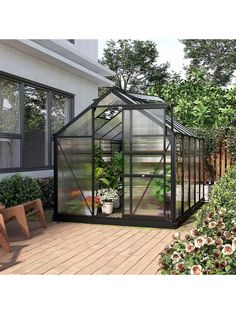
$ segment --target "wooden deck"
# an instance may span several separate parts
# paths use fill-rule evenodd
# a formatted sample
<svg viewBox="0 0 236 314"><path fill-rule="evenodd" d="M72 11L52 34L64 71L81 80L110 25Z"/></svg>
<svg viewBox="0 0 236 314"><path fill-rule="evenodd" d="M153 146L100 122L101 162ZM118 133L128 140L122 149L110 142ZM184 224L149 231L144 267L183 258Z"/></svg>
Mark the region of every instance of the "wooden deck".
<svg viewBox="0 0 236 314"><path fill-rule="evenodd" d="M103 225L80 224L76 223L50 223L47 229L40 228L38 222L30 222L31 239L25 240L18 227L13 221L7 227L12 253L5 254L0 247L0 275L13 274L42 274L46 275L53 274L106 275L104 274L119 275L123 274L132 275L153 275L157 274L158 264L158 257L163 248L171 241L173 233L177 230L134 227ZM184 235L190 226L179 228L184 230L182 234Z"/></svg>

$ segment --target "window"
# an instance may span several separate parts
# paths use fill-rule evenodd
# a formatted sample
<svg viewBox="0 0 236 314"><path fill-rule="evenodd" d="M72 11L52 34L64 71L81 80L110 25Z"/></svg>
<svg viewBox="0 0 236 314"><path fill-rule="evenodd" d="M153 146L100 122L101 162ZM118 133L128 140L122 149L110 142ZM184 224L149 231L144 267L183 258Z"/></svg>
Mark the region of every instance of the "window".
<svg viewBox="0 0 236 314"><path fill-rule="evenodd" d="M73 116L73 97L69 95L23 82L13 80L0 77L0 169L8 171L11 168L15 170L17 168L32 169L52 167L53 163L53 134L71 120Z"/></svg>

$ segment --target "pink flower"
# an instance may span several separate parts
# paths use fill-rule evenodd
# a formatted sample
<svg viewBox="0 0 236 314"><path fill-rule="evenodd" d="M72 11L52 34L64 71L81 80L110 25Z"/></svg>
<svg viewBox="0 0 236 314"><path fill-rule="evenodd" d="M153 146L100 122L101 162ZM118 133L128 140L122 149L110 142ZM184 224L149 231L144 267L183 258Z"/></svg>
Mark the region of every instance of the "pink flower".
<svg viewBox="0 0 236 314"><path fill-rule="evenodd" d="M211 237L207 237L206 239L206 243L207 245L211 245L215 244L215 242Z"/></svg>
<svg viewBox="0 0 236 314"><path fill-rule="evenodd" d="M188 254L189 253L193 251L194 251L195 247L192 243L188 243L187 245L186 243L185 250Z"/></svg>
<svg viewBox="0 0 236 314"><path fill-rule="evenodd" d="M213 229L214 228L218 225L217 224L215 221L211 221L208 226L209 226L209 228Z"/></svg>
<svg viewBox="0 0 236 314"><path fill-rule="evenodd" d="M174 251L172 255L171 256L172 261L173 259L173 262L177 263L178 262L181 260L181 257L179 253L175 251L175 253Z"/></svg>
<svg viewBox="0 0 236 314"><path fill-rule="evenodd" d="M196 238L194 242L195 246L195 247L199 248L205 244L206 242L205 238L201 236L197 237L199 238Z"/></svg>
<svg viewBox="0 0 236 314"><path fill-rule="evenodd" d="M176 264L175 267L178 271L183 272L185 270L185 266L183 262L180 262Z"/></svg>
<svg viewBox="0 0 236 314"><path fill-rule="evenodd" d="M221 229L225 229L225 225L226 224L222 223L220 224L219 225L220 230Z"/></svg>
<svg viewBox="0 0 236 314"><path fill-rule="evenodd" d="M198 229L192 229L190 232L191 236L195 237L199 236L199 232Z"/></svg>
<svg viewBox="0 0 236 314"><path fill-rule="evenodd" d="M225 244L222 250L223 254L226 255L232 255L234 251L231 245L230 244L226 244L226 246Z"/></svg>
<svg viewBox="0 0 236 314"><path fill-rule="evenodd" d="M219 237L215 240L215 244L219 246L222 246L223 242L223 240Z"/></svg>
<svg viewBox="0 0 236 314"><path fill-rule="evenodd" d="M224 237L228 240L232 238L232 236L230 232L228 231L224 231L223 234Z"/></svg>
<svg viewBox="0 0 236 314"><path fill-rule="evenodd" d="M191 268L191 275L202 275L202 269L201 265L193 265Z"/></svg>

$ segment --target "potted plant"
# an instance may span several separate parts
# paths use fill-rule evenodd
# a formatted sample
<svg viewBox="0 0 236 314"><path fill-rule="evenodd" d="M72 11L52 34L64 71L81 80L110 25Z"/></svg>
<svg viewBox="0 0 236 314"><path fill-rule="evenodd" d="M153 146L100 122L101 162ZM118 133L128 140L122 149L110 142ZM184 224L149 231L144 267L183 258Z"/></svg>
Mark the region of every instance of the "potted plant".
<svg viewBox="0 0 236 314"><path fill-rule="evenodd" d="M109 214L111 214L113 210L113 205L115 201L119 198L118 192L116 190L109 188L104 188L106 189L101 189L97 191L97 196L99 199L102 206L102 213Z"/></svg>

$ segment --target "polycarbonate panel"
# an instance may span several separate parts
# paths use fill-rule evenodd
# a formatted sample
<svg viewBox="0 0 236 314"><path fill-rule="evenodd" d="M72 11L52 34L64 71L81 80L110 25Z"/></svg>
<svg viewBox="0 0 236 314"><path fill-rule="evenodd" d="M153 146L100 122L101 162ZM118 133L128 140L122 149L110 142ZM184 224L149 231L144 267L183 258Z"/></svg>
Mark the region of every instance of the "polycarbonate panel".
<svg viewBox="0 0 236 314"><path fill-rule="evenodd" d="M194 194L195 196L195 185L194 168L194 138L190 138L190 207L192 207L195 203Z"/></svg>
<svg viewBox="0 0 236 314"><path fill-rule="evenodd" d="M138 152L143 151L148 153L149 152L157 152L162 153L164 149L164 137L152 137L144 136L140 137L136 136L134 137L132 137L132 150L134 152ZM125 146L125 150L128 151L130 150L130 145L131 143L128 141L126 141Z"/></svg>
<svg viewBox="0 0 236 314"><path fill-rule="evenodd" d="M121 127L122 119L122 113L119 113L119 114L110 120L99 129L95 132L95 138L103 138L101 137L108 135L110 132L110 136L113 137L119 133L120 131L116 128L119 124Z"/></svg>
<svg viewBox="0 0 236 314"><path fill-rule="evenodd" d="M132 213L130 205L131 191L130 186L130 182L131 178L124 178L124 213L126 214L130 214Z"/></svg>
<svg viewBox="0 0 236 314"><path fill-rule="evenodd" d="M139 174L143 175L147 174L154 175L159 175L163 174L163 166L164 162L163 155L145 156L131 155L125 155L124 160L125 158L124 167L124 173L129 175L129 174ZM132 173L131 172L130 164L130 160L131 158L132 166Z"/></svg>
<svg viewBox="0 0 236 314"><path fill-rule="evenodd" d="M132 131L134 135L164 135L164 128L158 124L159 120L154 115L150 113L145 110L133 110L131 114L133 115L132 120ZM163 109L156 109L156 111L160 111L159 110L163 111ZM163 118L162 124L164 123L164 119Z"/></svg>
<svg viewBox="0 0 236 314"><path fill-rule="evenodd" d="M133 201L132 214L137 215L153 216L160 217L164 217L164 180L161 178L138 178L132 177L132 189Z"/></svg>
<svg viewBox="0 0 236 314"><path fill-rule="evenodd" d="M200 140L196 139L196 201L197 203L200 199L200 194L199 191L200 193L199 185L200 187L199 182L199 172L200 168L199 170L200 165L199 160L199 141Z"/></svg>
<svg viewBox="0 0 236 314"><path fill-rule="evenodd" d="M183 190L182 185L183 175L183 171L182 166L183 168L182 149L182 137L178 135L176 137L176 218L177 218L181 215L182 209L182 202Z"/></svg>
<svg viewBox="0 0 236 314"><path fill-rule="evenodd" d="M186 137L185 135L184 140L184 211L188 210L189 208L189 137Z"/></svg>
<svg viewBox="0 0 236 314"><path fill-rule="evenodd" d="M65 129L66 130L59 135L61 136L92 136L92 109L91 109L86 112L79 118L77 119Z"/></svg>
<svg viewBox="0 0 236 314"><path fill-rule="evenodd" d="M97 106L120 106L128 104L120 98L115 95L116 94L111 93L109 94L99 102ZM127 100L128 102L128 99Z"/></svg>
<svg viewBox="0 0 236 314"><path fill-rule="evenodd" d="M75 138L69 139L58 139L58 192L59 212L70 214L83 215L91 215L92 207L91 200L92 192L92 143L91 139L81 138Z"/></svg>

